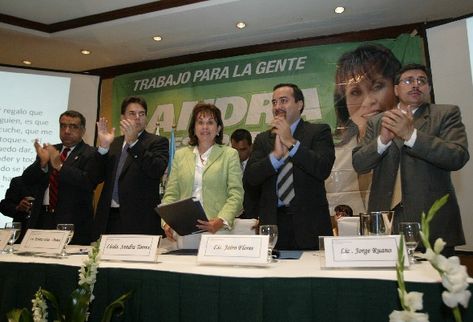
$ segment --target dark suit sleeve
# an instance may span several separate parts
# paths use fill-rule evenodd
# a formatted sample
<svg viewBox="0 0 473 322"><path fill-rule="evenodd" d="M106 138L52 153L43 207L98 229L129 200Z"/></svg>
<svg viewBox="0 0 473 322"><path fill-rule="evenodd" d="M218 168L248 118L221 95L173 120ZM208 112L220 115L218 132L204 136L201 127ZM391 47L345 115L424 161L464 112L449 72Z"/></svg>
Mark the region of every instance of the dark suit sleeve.
<svg viewBox="0 0 473 322"><path fill-rule="evenodd" d="M269 178L277 173L270 161L269 154L271 151L272 144L268 132L263 133L258 135L257 136L253 145L253 149L244 172L244 183L253 186L258 186L262 184Z"/></svg>
<svg viewBox="0 0 473 322"><path fill-rule="evenodd" d="M354 168L356 172L361 173L366 173L374 169L388 151L388 148L381 156L377 150L377 139L379 130L377 124L379 124L379 119L381 115L376 116L368 121L365 135L362 139L360 143L353 149L352 154L352 163Z"/></svg>
<svg viewBox="0 0 473 322"><path fill-rule="evenodd" d="M133 161L138 163L140 167L147 176L154 179L160 179L166 169L169 157L169 146L168 139L164 137L159 136L155 136L155 138L151 141L149 145L145 145L140 139L132 148L129 149L130 156L131 154L133 158Z"/></svg>
<svg viewBox="0 0 473 322"><path fill-rule="evenodd" d="M305 128L305 132L314 131L312 134L303 138L300 146L293 158L293 162L294 166L298 167L308 175L322 181L326 179L330 174L335 158L335 151L331 131L329 126L325 124L306 124ZM309 144L305 143L307 137L310 138Z"/></svg>
<svg viewBox="0 0 473 322"><path fill-rule="evenodd" d="M21 188L21 181L14 177L11 181L10 185L6 192L4 199L0 201L0 212L4 215L12 218L16 218L20 215L25 216L28 214L25 212L17 212L16 207L19 203L25 196L22 193L24 189Z"/></svg>
<svg viewBox="0 0 473 322"><path fill-rule="evenodd" d="M64 183L72 187L76 187L85 191L93 191L100 181L100 172L102 159L98 157L95 149L87 145L80 157L84 159L81 162L81 166L79 167L65 163L64 164L59 172L59 179L61 184Z"/></svg>

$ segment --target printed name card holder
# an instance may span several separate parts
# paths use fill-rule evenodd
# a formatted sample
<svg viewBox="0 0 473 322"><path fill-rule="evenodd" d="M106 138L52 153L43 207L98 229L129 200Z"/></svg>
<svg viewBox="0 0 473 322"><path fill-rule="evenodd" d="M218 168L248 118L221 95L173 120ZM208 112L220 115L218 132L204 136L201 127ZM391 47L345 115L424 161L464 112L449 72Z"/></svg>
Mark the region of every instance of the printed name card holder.
<svg viewBox="0 0 473 322"><path fill-rule="evenodd" d="M157 250L161 236L157 235L102 235L101 238L99 253L102 260L119 261L148 262L155 262L157 259Z"/></svg>
<svg viewBox="0 0 473 322"><path fill-rule="evenodd" d="M269 236L265 235L230 235L208 234L203 234L201 240L198 252L197 260L198 264L229 265L233 266L237 265L246 266L264 266L268 265L268 254Z"/></svg>
<svg viewBox="0 0 473 322"><path fill-rule="evenodd" d="M4 229L0 229L0 253L1 251L1 250L5 249L12 234L9 230Z"/></svg>
<svg viewBox="0 0 473 322"><path fill-rule="evenodd" d="M23 253L60 254L65 245L68 240L70 231L52 230L28 229L21 243L19 248L18 253Z"/></svg>
<svg viewBox="0 0 473 322"><path fill-rule="evenodd" d="M400 235L380 235L376 236L337 237L326 236L321 238L321 259L320 264L322 268L395 268L397 261L398 247L400 239ZM409 266L406 247L404 247L405 267Z"/></svg>

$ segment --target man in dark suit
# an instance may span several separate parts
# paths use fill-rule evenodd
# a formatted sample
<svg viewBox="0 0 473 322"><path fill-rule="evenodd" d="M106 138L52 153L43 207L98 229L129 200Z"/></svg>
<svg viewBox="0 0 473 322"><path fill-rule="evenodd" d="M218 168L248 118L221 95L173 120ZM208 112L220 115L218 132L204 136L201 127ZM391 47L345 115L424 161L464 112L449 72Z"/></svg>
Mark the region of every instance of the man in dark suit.
<svg viewBox="0 0 473 322"><path fill-rule="evenodd" d="M440 237L448 244L443 253L447 256L453 255L455 246L465 243L459 208L449 172L461 169L469 159L467 137L458 106L429 104L430 92L430 81L429 72L424 65L412 64L401 68L395 80L395 93L399 99L398 107L380 114L369 121L365 137L353 151L353 165L356 171L362 173L373 170L373 177L368 207L370 211L387 210L395 209L395 214L393 227L396 232L398 223L404 221L420 222L421 212L427 212L435 201L447 193L450 195L447 204L440 209L430 225L431 243Z"/></svg>
<svg viewBox="0 0 473 322"><path fill-rule="evenodd" d="M65 223L74 223L74 234L71 244L89 244L92 240L93 206L93 194L98 181L98 166L95 148L91 147L82 140L85 133L86 120L84 116L76 111L69 110L61 114L59 119L61 144L53 145L45 144L41 145L36 139L34 146L37 154L37 160L25 170L22 175L23 183L30 188L35 199L27 228L56 229L56 224Z"/></svg>
<svg viewBox="0 0 473 322"><path fill-rule="evenodd" d="M34 198L32 193L29 188L25 185L23 183L21 176L19 176L11 179L9 187L5 194L5 198L0 201L0 212L4 215L12 218L14 222L21 222L22 226L21 232L20 236L16 242L18 243L22 240L27 228L27 224L30 217L30 212L33 204Z"/></svg>
<svg viewBox="0 0 473 322"><path fill-rule="evenodd" d="M114 138L115 129L108 131L107 121L102 117L97 124L98 128L99 151L104 161L104 167L102 172L104 184L98 205L95 220L96 234L147 234L162 235L161 219L153 209L160 203L159 192L159 184L168 162L169 152L169 146L167 138L145 132L146 123L147 107L146 101L140 97L132 96L127 98L122 102L120 127L122 136Z"/></svg>
<svg viewBox="0 0 473 322"><path fill-rule="evenodd" d="M274 117L271 123L272 129L259 134L256 138L253 146L253 150L245 170L244 177L245 185L258 188L262 192L259 198L260 216L260 225L277 224L279 232L276 248L283 249L318 249L318 236L332 235L330 216L325 192L324 181L329 175L335 158L334 146L329 125L323 124L312 124L302 120L300 116L304 108L304 98L301 90L295 84L279 84L273 88L272 109Z"/></svg>

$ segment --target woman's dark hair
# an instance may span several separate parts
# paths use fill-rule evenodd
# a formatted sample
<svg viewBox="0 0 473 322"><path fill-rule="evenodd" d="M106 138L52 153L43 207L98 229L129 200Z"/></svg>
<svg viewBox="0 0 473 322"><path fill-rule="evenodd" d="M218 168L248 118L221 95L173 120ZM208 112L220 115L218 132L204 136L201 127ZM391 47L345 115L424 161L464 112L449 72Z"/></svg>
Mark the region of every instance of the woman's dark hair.
<svg viewBox="0 0 473 322"><path fill-rule="evenodd" d="M190 123L188 128L188 132L190 140L189 141L189 145L194 146L198 145L198 139L195 133L195 125L199 114L207 115L211 115L215 120L217 122L217 126L220 126L220 130L215 139L216 144L222 144L223 134L223 121L221 116L221 112L216 106L212 104L202 103L198 103L193 109Z"/></svg>
<svg viewBox="0 0 473 322"><path fill-rule="evenodd" d="M345 94L346 87L349 81L353 79L357 79L361 76L371 79L376 73L386 78L392 80L394 85L395 76L402 66L399 61L389 49L381 45L373 44L366 44L360 46L354 50L343 54L338 60L335 78L335 83L334 104L337 117L337 128L346 127L352 123L348 121L350 117L347 106ZM358 131L355 124L351 124L355 127L357 135Z"/></svg>

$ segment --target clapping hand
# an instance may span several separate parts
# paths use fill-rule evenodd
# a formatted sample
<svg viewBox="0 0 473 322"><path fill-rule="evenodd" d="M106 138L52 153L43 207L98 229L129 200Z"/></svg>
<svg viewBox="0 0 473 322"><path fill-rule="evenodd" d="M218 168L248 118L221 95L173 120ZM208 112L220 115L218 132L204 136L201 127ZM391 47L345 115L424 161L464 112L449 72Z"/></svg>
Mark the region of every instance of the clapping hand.
<svg viewBox="0 0 473 322"><path fill-rule="evenodd" d="M43 144L42 146L37 138L34 143L34 147L39 158L41 167L44 168L48 164L50 156L49 153L46 148L47 148L47 144Z"/></svg>
<svg viewBox="0 0 473 322"><path fill-rule="evenodd" d="M97 123L98 134L98 138L99 146L103 148L108 149L113 141L115 136L115 128L112 128L111 131L108 131L108 121L103 117L101 117Z"/></svg>
<svg viewBox="0 0 473 322"><path fill-rule="evenodd" d="M130 145L138 139L139 130L134 122L127 119L122 119L120 122L120 128L126 142Z"/></svg>

